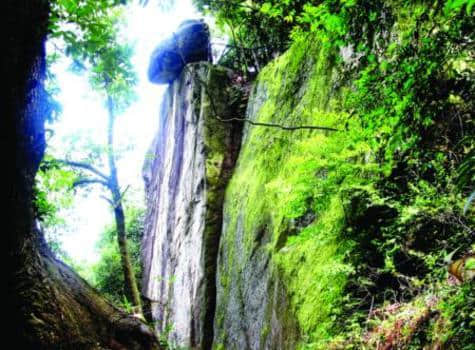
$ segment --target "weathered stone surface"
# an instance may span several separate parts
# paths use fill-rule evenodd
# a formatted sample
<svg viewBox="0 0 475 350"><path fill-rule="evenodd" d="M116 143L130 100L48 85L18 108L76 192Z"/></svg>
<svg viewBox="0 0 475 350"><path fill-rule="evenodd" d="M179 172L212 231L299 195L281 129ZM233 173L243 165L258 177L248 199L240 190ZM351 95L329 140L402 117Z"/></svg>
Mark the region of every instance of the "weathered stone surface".
<svg viewBox="0 0 475 350"><path fill-rule="evenodd" d="M148 210L143 245L144 269L143 294L150 299L153 318L156 322L157 331L162 332L169 326L173 327L169 335L169 340L182 346L209 349L213 338L213 321L216 297L215 284L217 252L221 230L224 191L239 149L241 135L240 124L219 122L214 116L208 96L201 81L205 81L220 117L225 117L234 107L229 99L230 73L226 70L201 63L189 66L168 89L161 107L159 129L148 155L144 170Z"/></svg>
<svg viewBox="0 0 475 350"><path fill-rule="evenodd" d="M189 63L210 60L210 51L209 30L207 24L200 20L186 20L178 27L177 32L172 34L172 36L162 41L153 52L151 56L148 74L149 80L154 83L161 84L167 84L173 82L180 74L186 64Z"/></svg>

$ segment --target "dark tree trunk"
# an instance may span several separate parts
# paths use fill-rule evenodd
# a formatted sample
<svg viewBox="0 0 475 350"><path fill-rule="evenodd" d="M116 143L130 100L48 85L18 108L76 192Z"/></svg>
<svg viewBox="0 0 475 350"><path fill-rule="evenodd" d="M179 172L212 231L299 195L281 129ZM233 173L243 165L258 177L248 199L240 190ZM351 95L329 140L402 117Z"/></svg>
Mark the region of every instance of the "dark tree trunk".
<svg viewBox="0 0 475 350"><path fill-rule="evenodd" d="M6 77L6 91L2 97L2 129L6 143L4 170L6 176L7 198L6 202L8 226L4 232L6 236L7 276L7 298L3 300L7 307L7 336L12 337L14 348L23 349L151 349L158 348L156 340L148 328L135 318L128 317L112 306L68 267L53 257L35 223L35 213L33 205L33 193L34 179L45 149L44 122L48 112L43 84L45 69L45 42L49 9L47 0L7 0L2 3L3 7L4 49L2 53L2 77ZM8 344L8 339L1 342Z"/></svg>
<svg viewBox="0 0 475 350"><path fill-rule="evenodd" d="M127 242L124 212L120 198L120 193L116 190L114 196L119 198L119 202L114 209L114 212L117 230L117 238L121 259L121 263L124 276L126 295L133 304L139 314L142 314L141 302L140 295L132 266Z"/></svg>

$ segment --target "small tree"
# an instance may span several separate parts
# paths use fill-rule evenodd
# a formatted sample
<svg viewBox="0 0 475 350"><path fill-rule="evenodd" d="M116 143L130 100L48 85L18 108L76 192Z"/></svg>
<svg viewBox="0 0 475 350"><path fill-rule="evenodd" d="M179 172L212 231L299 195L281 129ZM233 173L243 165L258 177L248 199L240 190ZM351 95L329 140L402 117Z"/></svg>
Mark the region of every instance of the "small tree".
<svg viewBox="0 0 475 350"><path fill-rule="evenodd" d="M99 184L109 191L110 197L104 197L112 207L114 214L122 268L124 274L125 292L130 301L135 307L138 313L142 313L140 296L128 249L123 200L126 190L122 189L119 183L117 166L116 164L117 154L114 143L114 128L117 116L129 106L134 97L133 87L136 83L136 76L130 61L132 50L129 45L120 43L119 32L119 25L121 21L121 11L116 8L108 10L108 16L103 16L100 23L96 26L81 33L76 32L63 34L61 38L67 42L67 54L71 56L75 64L76 69L87 72L92 88L103 96L108 114L107 141L105 147L94 149L95 157L91 157L85 161L78 161L66 159L54 161L58 164L79 170L78 176L73 183L73 187ZM108 172L99 169L102 165L101 159L108 164Z"/></svg>

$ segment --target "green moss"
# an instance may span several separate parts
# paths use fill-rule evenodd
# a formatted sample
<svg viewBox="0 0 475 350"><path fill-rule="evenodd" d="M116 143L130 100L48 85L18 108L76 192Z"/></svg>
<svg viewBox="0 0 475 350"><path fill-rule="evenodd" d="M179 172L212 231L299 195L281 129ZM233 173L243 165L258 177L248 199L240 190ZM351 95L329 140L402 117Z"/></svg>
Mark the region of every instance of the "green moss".
<svg viewBox="0 0 475 350"><path fill-rule="evenodd" d="M220 281L225 301L239 279L239 274L257 246L264 244L258 240L263 231L271 235L266 245L272 266L276 272L274 278L281 280L287 291L290 307L289 314L297 320L301 348L323 345L335 333L334 321L343 297L342 292L352 267L343 262L353 243L341 235L346 222L342 195L350 188L369 185L369 179L380 171L370 161L372 157L369 146L363 141L362 130L357 121L350 118L342 109L346 94L345 89L334 89L336 73L332 52L315 44L297 43L284 55L269 65L260 73L254 95L255 101L266 97L254 118L260 122L269 122L287 125L316 125L340 128L339 132L327 132L302 130L290 132L279 129L249 126L235 173L226 192L226 212L229 216L229 224L223 238L227 262L220 266ZM266 323L261 331L261 338L267 338L269 327ZM345 123L350 127L351 133L343 130ZM218 311L218 328L222 311Z"/></svg>
<svg viewBox="0 0 475 350"><path fill-rule="evenodd" d="M225 350L225 349L224 345L220 344L216 345L215 345L214 349L217 350Z"/></svg>
<svg viewBox="0 0 475 350"><path fill-rule="evenodd" d="M286 280L288 289L292 291L291 302L305 340L311 342L328 339L333 321L331 316L340 303L339 299L346 280L346 275L350 268L343 263L344 252L349 248L345 246L347 242L338 242L338 236L340 232L343 213L336 197L331 207L317 222L302 231L302 237L298 236L289 242L286 247L282 249L276 257L276 261L281 269Z"/></svg>
<svg viewBox="0 0 475 350"><path fill-rule="evenodd" d="M435 325L432 334L432 342L439 341L445 344L448 348L467 349L472 349L475 342L475 335L474 331L475 327L475 281L471 280L457 287L455 291L449 291L448 295L440 304L440 309L441 317Z"/></svg>

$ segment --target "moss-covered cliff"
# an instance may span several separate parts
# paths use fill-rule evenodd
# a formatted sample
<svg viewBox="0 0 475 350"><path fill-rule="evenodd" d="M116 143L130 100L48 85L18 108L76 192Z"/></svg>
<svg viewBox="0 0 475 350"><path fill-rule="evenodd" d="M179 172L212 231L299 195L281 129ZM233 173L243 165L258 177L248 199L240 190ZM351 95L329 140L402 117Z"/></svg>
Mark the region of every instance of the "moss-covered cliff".
<svg viewBox="0 0 475 350"><path fill-rule="evenodd" d="M235 172L226 193L225 224L221 244L218 279L218 307L215 322L217 347L227 348L293 348L299 343L313 343L328 339L333 334L335 316L341 308L344 287L352 267L344 261L353 244L343 233L345 218L343 193L351 188L371 189L371 181L380 171L371 161L370 147L363 141L358 139L359 122L349 119L343 108L345 89L338 88L338 73L335 67L335 57L317 42L295 45L281 57L267 66L260 74L249 105L249 117L257 121L293 125L311 124L339 128L336 132L299 130L291 132L270 128L249 126ZM351 123L351 133L346 130Z"/></svg>
<svg viewBox="0 0 475 350"><path fill-rule="evenodd" d="M459 128L474 127L466 111L472 107L465 97L457 107L442 107L455 96L469 96L473 82L459 90L449 82L458 73L449 66L434 74L433 69L444 61L456 60L465 65L468 50L453 48L455 54L442 59L434 46L413 46L413 33L433 35L433 28L445 23L447 34L434 36L441 47L455 47L448 36L451 31L448 19L425 4L394 4L387 6L387 21L380 31L373 33L378 40L372 53L355 54L352 46L336 49L317 34L296 41L286 53L266 66L258 76L248 108L248 118L255 121L291 125L318 125L338 128L336 132L298 130L292 132L248 125L236 169L226 193L223 234L219 253L218 290L214 345L216 349L237 349L420 348L424 347L470 348L474 344L473 325L473 281L461 287L447 279L448 254L455 250L462 256L469 253L473 242L473 215L463 213L464 200L452 184L454 164L450 152L462 152L456 146L463 138L442 109L461 115ZM389 37L407 50L395 56L397 43L390 43ZM457 307L464 322L455 323ZM462 30L463 19L455 26ZM448 306L458 299L458 307ZM419 77L419 86L413 82Z"/></svg>

